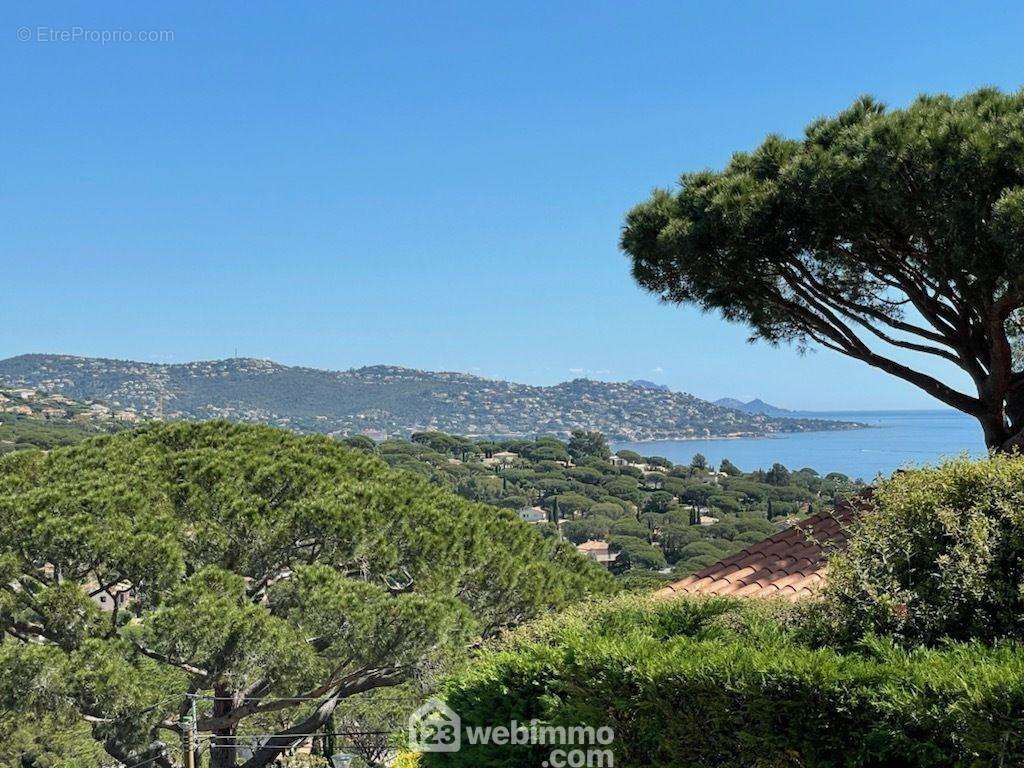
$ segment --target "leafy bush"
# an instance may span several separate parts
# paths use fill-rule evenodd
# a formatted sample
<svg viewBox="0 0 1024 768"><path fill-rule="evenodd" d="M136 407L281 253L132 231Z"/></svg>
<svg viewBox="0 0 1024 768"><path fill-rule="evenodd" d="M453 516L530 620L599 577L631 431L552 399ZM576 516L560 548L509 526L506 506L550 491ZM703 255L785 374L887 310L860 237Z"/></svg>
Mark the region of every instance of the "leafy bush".
<svg viewBox="0 0 1024 768"><path fill-rule="evenodd" d="M595 539L601 540L608 536L612 523L608 518L596 517L590 517L582 519L566 521L562 527L562 532L566 539L576 544Z"/></svg>
<svg viewBox="0 0 1024 768"><path fill-rule="evenodd" d="M390 465L421 476L468 499L511 509L537 505L553 513L557 504L560 519L601 520L599 525L575 525L564 530L567 538L577 543L591 537L607 540L609 535L632 536L661 549L666 561L680 569L684 567L700 568L716 560L700 554L680 565L679 552L684 545L697 540L709 540L718 544L719 557L736 553L749 544L771 535L790 521L781 518L803 514L813 504L851 487L832 476L823 479L815 471L778 469L777 473L789 472L790 485L769 485L766 471L711 478L706 470L674 465L662 457L644 457L626 450L619 455L659 469L645 472L636 466L614 466L597 446L597 455L580 452L584 446L601 443L598 434L578 435L573 448L579 455L571 465L550 459L554 445L569 451L569 446L549 437L468 443L466 439L434 432L416 434L414 442L393 439L380 444L376 451ZM519 455L512 466L484 464L484 456L507 450ZM697 525L699 516L716 518L718 525ZM618 528L608 531L606 520L618 522ZM681 528L693 528L692 534L679 534ZM556 530L540 529L545 536Z"/></svg>
<svg viewBox="0 0 1024 768"><path fill-rule="evenodd" d="M996 456L982 461L956 460L935 468L899 473L879 484L874 496L876 510L861 518L845 551L832 556L827 597L839 627L854 638L866 631L890 633L906 641L933 644L945 637L957 639L1024 637L1024 456Z"/></svg>
<svg viewBox="0 0 1024 768"><path fill-rule="evenodd" d="M621 565L636 568L658 570L666 567L667 563L663 554L660 550L643 540L627 535L618 536L614 535L609 538L609 546L612 551L619 553L619 558Z"/></svg>
<svg viewBox="0 0 1024 768"><path fill-rule="evenodd" d="M647 543L650 536L650 530L642 523L634 518L624 518L614 522L611 526L611 534L618 536L629 536L640 539Z"/></svg>
<svg viewBox="0 0 1024 768"><path fill-rule="evenodd" d="M861 766L971 767L1020 765L1024 759L1024 654L1017 644L991 648L978 644L954 644L940 650L905 650L888 641L868 640L848 652L815 646L810 630L815 607L722 600L656 600L629 596L601 606L584 606L516 632L501 646L485 651L475 664L448 682L446 698L468 727L537 720L554 725L611 726L615 765L743 768ZM424 766L541 766L551 747L464 745L459 753L423 755Z"/></svg>
<svg viewBox="0 0 1024 768"><path fill-rule="evenodd" d="M618 519L628 514L622 503L606 501L601 501L590 508L590 515L597 517L606 517L612 519Z"/></svg>

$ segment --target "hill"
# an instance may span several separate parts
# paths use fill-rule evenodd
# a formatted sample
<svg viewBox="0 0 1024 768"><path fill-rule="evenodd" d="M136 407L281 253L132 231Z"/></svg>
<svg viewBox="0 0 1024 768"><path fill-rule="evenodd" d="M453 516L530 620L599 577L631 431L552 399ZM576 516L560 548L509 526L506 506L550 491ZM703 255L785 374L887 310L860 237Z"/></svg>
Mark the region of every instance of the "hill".
<svg viewBox="0 0 1024 768"><path fill-rule="evenodd" d="M714 404L746 413L751 414L757 414L775 417L784 417L794 412L790 410L778 407L768 403L758 398L746 402L733 398L721 398L714 401Z"/></svg>
<svg viewBox="0 0 1024 768"><path fill-rule="evenodd" d="M630 384L646 389L665 391L670 391L670 388L666 385L657 383L643 379L630 380Z"/></svg>
<svg viewBox="0 0 1024 768"><path fill-rule="evenodd" d="M22 449L35 448L49 449L75 443L98 434L116 432L140 420L137 414L127 409L115 409L103 403L92 401L78 401L60 394L42 392L29 388L0 388L0 454Z"/></svg>
<svg viewBox="0 0 1024 768"><path fill-rule="evenodd" d="M809 468L791 471L780 464L745 472L726 459L717 470L704 464L678 465L666 458L622 450L613 456L606 441L589 436L564 442L553 438L472 441L438 432L426 432L408 439L390 439L378 444L361 437L344 438L345 443L383 458L390 466L422 476L470 500L515 510L549 536L560 535L577 545L602 541L619 554L608 564L615 572L662 571L658 578L648 573L649 579L668 578L666 568L679 579L757 542L816 510L831 506L839 496L862 489L863 484L839 473L820 473Z"/></svg>
<svg viewBox="0 0 1024 768"><path fill-rule="evenodd" d="M771 433L854 428L855 424L814 419L771 418L721 407L688 394L655 390L626 383L610 383L579 379L548 387L486 379L462 373L424 371L391 366L372 366L340 372L282 365L275 362L243 358L179 364L160 364L58 355L25 355L0 361L0 385L28 386L81 399L99 399L153 418L197 420L223 418L234 421L264 423L300 431L343 435L361 433L380 438L430 429L471 436L567 435L574 428L600 431L615 440L678 439L712 436L763 436Z"/></svg>

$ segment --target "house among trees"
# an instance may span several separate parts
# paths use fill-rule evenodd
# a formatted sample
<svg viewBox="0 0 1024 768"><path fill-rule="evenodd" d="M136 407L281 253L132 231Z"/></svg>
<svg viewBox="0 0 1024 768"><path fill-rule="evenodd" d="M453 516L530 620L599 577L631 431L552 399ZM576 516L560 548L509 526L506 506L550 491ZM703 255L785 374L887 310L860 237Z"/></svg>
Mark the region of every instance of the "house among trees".
<svg viewBox="0 0 1024 768"><path fill-rule="evenodd" d="M482 463L487 466L497 467L511 466L519 457L517 453L510 451L497 451L482 460Z"/></svg>
<svg viewBox="0 0 1024 768"><path fill-rule="evenodd" d="M548 519L548 512L541 507L535 506L521 508L518 513L520 518L525 522L533 524L546 522Z"/></svg>
<svg viewBox="0 0 1024 768"><path fill-rule="evenodd" d="M607 567L618 559L618 552L612 552L609 547L609 543L601 540L589 540L577 545L577 550L582 554Z"/></svg>

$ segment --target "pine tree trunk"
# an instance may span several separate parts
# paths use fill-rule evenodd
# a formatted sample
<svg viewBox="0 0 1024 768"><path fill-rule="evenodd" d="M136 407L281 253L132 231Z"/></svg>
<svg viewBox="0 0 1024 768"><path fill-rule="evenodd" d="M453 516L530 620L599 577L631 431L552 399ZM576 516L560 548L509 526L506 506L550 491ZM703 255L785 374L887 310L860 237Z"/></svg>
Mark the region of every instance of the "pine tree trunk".
<svg viewBox="0 0 1024 768"><path fill-rule="evenodd" d="M216 730L212 733L210 743L210 768L234 768L237 764L237 726L232 726ZM214 717L221 717L229 714L234 707L234 698L231 692L219 687L215 687L216 700L214 702L213 713Z"/></svg>

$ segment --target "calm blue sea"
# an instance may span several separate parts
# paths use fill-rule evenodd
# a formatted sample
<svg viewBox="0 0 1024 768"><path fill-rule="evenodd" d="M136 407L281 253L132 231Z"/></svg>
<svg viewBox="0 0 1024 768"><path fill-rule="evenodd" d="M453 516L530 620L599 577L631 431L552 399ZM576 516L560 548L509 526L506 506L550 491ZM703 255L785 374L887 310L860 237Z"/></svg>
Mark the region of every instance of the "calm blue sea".
<svg viewBox="0 0 1024 768"><path fill-rule="evenodd" d="M614 443L613 450L628 449L646 455L660 455L679 463L688 463L695 453L702 453L716 466L725 457L744 471L770 467L772 463L779 462L792 469L810 467L822 473L837 471L870 481L879 473L887 474L898 468L932 463L965 452L977 456L985 453L980 427L973 418L952 410L927 410L923 411L859 411L800 413L792 415L869 423L870 428L846 431L811 432L753 439L718 439L629 443Z"/></svg>

